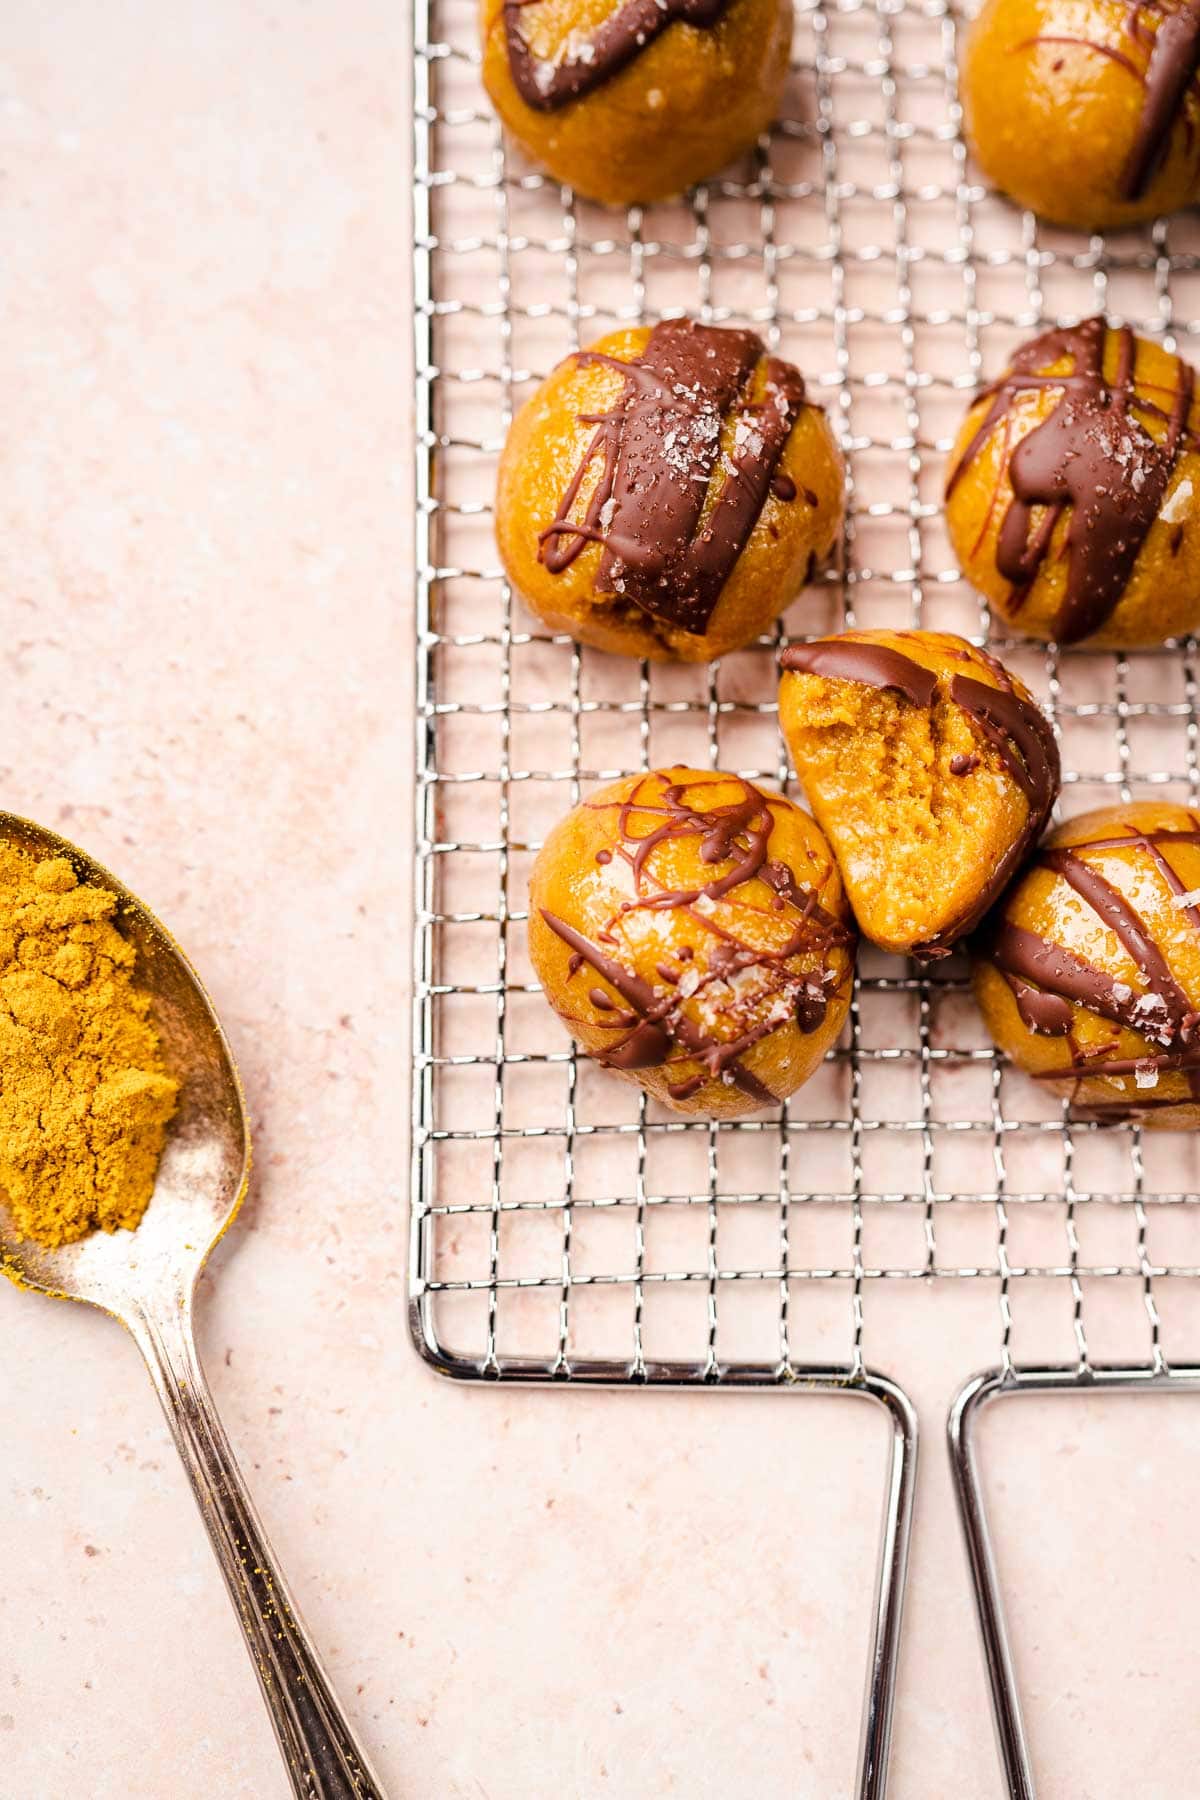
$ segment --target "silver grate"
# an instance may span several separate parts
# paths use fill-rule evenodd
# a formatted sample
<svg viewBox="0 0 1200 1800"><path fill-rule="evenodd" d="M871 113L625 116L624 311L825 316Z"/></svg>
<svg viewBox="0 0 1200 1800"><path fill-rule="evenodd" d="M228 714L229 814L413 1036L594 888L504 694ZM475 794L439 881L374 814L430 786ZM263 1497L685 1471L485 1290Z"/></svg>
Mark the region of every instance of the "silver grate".
<svg viewBox="0 0 1200 1800"><path fill-rule="evenodd" d="M474 0L417 0L415 68L418 694L412 1322L422 1352L457 1377L838 1385L870 1389L868 1362L905 1378L896 1309L873 1303L883 1283L909 1283L930 1307L949 1285L968 1283L994 1315L998 1370L1122 1364L1162 1374L1196 1346L1200 1147L1189 1137L1071 1122L1055 1102L996 1056L975 1015L958 959L924 973L867 949L843 1043L779 1115L719 1125L676 1119L575 1055L538 994L523 944L526 873L548 826L595 782L667 761L724 767L784 785L789 773L775 718L775 656L784 637L881 624L954 629L998 649L1044 701L1060 732L1066 773L1062 811L1150 795L1200 802L1196 644L1137 654L1056 652L1003 636L957 573L939 513L944 455L977 380L1041 325L1101 310L1185 351L1200 328L1200 220L1182 216L1108 241L1049 230L987 191L972 174L961 137L956 68L960 15L939 0L800 2L786 116L752 158L681 202L614 213L575 198L504 147L478 83ZM836 567L786 614L782 632L705 670L639 665L546 634L510 596L498 568L489 515L495 460L514 409L563 354L621 323L678 313L755 323L829 409L847 458L851 505ZM902 1572L907 1500L895 1470L876 1653L895 1641L886 1584ZM886 1701L875 1691L863 1760L886 1739ZM875 1388L911 1440L902 1396L881 1382Z"/></svg>
<svg viewBox="0 0 1200 1800"><path fill-rule="evenodd" d="M494 463L513 409L563 353L623 321L685 310L716 320L749 319L802 367L837 423L851 473L852 503L839 568L788 613L790 634L883 623L957 628L1000 649L1047 703L1063 737L1068 813L1115 795L1200 797L1195 645L1149 654L1050 653L998 634L957 576L938 513L943 453L978 376L1045 320L1102 308L1186 349L1200 293L1200 229L1184 217L1108 245L1042 229L972 183L957 125L954 15L940 4L801 8L789 117L748 168L678 204L616 214L578 201L504 152L478 87L470 0L444 0L418 48L420 645L417 1198L434 1250L427 1277L440 1339L495 1375L513 1360L563 1369L597 1358L638 1373L649 1359L682 1362L710 1375L727 1359L861 1361L870 1287L879 1281L989 1281L998 1299L1002 1355L1140 1357L1162 1345L1168 1282L1200 1273L1200 1236L1182 1216L1200 1171L1192 1140L1065 1121L1057 1105L994 1055L973 1014L959 965L925 976L867 951L844 1044L779 1118L710 1126L663 1113L576 1057L538 998L523 948L525 873L547 828L591 783L669 759L732 768L783 785L789 776L775 721L774 638L704 671L638 666L533 630L498 572L489 512ZM1020 1337L1019 1294L1052 1282L1069 1297L1068 1335ZM1102 1287L1138 1295L1137 1318L1117 1320ZM1095 1347L1084 1297L1097 1293Z"/></svg>

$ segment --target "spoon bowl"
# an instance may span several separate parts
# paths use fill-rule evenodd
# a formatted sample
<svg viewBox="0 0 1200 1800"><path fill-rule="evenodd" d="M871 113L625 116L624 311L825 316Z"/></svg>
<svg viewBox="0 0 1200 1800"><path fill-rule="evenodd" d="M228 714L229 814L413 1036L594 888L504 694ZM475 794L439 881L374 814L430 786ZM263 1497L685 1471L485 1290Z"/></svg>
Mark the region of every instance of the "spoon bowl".
<svg viewBox="0 0 1200 1800"><path fill-rule="evenodd" d="M189 1296L208 1255L237 1212L248 1186L250 1139L241 1084L225 1034L209 998L187 958L155 916L108 870L60 836L26 819L0 811L0 838L39 858L64 857L70 861L81 884L106 888L118 896L114 923L137 952L136 983L151 999L151 1016L161 1044L165 1066L180 1083L177 1109L170 1123L151 1203L136 1231L96 1232L75 1242L50 1248L15 1236L5 1208L0 1203L0 1255L6 1272L21 1285L97 1305L127 1324L145 1301L173 1292L182 1301Z"/></svg>
<svg viewBox="0 0 1200 1800"><path fill-rule="evenodd" d="M49 1248L17 1236L0 1197L0 1267L19 1286L96 1305L128 1328L144 1356L239 1618L296 1796L309 1800L381 1800L382 1792L343 1715L282 1578L216 1412L195 1348L191 1314L196 1281L211 1250L233 1219L247 1190L250 1141L242 1088L225 1034L199 978L162 924L121 882L76 846L31 821L0 811L0 838L36 857L66 857L82 883L108 889L119 897L114 923L138 953L134 982L148 995L166 1069L181 1084L149 1205L136 1230L98 1231L74 1243Z"/></svg>

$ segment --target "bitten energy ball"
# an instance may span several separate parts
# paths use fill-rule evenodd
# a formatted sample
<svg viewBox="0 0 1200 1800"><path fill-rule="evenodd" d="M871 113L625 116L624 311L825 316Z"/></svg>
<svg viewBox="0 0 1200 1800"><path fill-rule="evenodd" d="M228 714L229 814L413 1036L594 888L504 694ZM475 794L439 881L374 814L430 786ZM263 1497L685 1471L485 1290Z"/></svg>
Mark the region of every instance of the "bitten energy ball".
<svg viewBox="0 0 1200 1800"><path fill-rule="evenodd" d="M965 120L969 143L988 177L1016 201L1052 221L1086 230L1113 229L1193 204L1200 195L1200 100L1196 80L1200 51L1200 6L1189 0L988 0L969 34L963 68Z"/></svg>
<svg viewBox="0 0 1200 1800"><path fill-rule="evenodd" d="M482 0L483 83L504 124L531 157L584 195L615 206L664 199L711 174L751 147L776 116L787 73L793 23L792 0Z"/></svg>
<svg viewBox="0 0 1200 1800"><path fill-rule="evenodd" d="M676 321L611 335L564 361L517 414L501 459L496 498L497 541L508 576L528 607L547 625L591 645L637 657L705 661L744 644L768 629L831 547L841 526L844 470L828 422L794 367L768 354L756 333Z"/></svg>
<svg viewBox="0 0 1200 1800"><path fill-rule="evenodd" d="M951 455L946 491L946 520L963 572L1002 617L1033 637L1068 644L1088 639L1100 646L1137 647L1187 633L1200 626L1200 462L1194 369L1178 357L1098 317L1047 333L1019 349L1008 369L972 406Z"/></svg>
<svg viewBox="0 0 1200 1800"><path fill-rule="evenodd" d="M995 659L958 637L938 632L853 632L790 647L782 654L781 726L808 799L834 850L859 927L885 950L927 958L942 956L980 920L1017 870L1045 826L1059 789L1059 759L1052 729L1026 688Z"/></svg>
<svg viewBox="0 0 1200 1800"><path fill-rule="evenodd" d="M553 828L535 864L531 880L529 942L532 961L548 1000L583 1050L680 1113L731 1117L778 1104L808 1079L838 1036L848 1009L855 944L839 875L824 839L811 818L784 797L729 774L673 768L625 778L593 794Z"/></svg>
<svg viewBox="0 0 1200 1800"><path fill-rule="evenodd" d="M974 986L983 1015L998 1045L1037 1080L1097 1119L1133 1119L1162 1128L1195 1129L1200 1125L1200 816L1174 803L1140 803L1097 810L1078 817L1052 833L1025 874L1010 891L977 945Z"/></svg>

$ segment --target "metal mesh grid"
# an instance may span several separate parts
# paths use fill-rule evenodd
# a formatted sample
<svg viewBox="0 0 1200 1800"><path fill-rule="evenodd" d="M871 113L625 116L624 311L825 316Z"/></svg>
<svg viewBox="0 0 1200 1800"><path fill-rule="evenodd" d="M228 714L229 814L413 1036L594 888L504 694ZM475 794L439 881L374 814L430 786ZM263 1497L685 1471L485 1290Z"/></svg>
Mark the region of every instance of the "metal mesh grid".
<svg viewBox="0 0 1200 1800"><path fill-rule="evenodd" d="M951 628L999 650L1046 704L1062 739L1066 814L1121 797L1200 798L1196 643L1139 654L1057 653L1004 635L958 576L939 513L944 455L975 383L1044 323L1103 310L1187 353L1200 291L1200 224L1182 216L1106 242L1047 229L985 189L971 170L961 135L955 63L962 16L937 0L798 4L793 73L781 122L753 156L681 202L615 213L576 199L504 146L478 83L474 0L433 0L416 22L416 181L418 520L417 980L415 997L414 1278L425 1349L462 1373L600 1373L638 1378L655 1366L712 1378L733 1367L862 1366L903 1364L894 1307L875 1315L883 1284L971 1282L994 1312L1001 1361L1166 1363L1194 1343L1200 1250L1198 1146L1188 1137L1077 1122L991 1050L956 959L925 973L866 948L842 1044L780 1114L720 1125L677 1119L576 1055L536 990L524 945L525 875L548 826L595 782L667 761L722 766L786 786L789 773L775 718L775 657L782 640L856 624ZM786 614L781 632L706 669L638 665L545 633L511 596L498 569L489 516L495 460L514 409L563 354L619 324L677 313L753 322L829 409L847 458L851 504L836 566Z"/></svg>

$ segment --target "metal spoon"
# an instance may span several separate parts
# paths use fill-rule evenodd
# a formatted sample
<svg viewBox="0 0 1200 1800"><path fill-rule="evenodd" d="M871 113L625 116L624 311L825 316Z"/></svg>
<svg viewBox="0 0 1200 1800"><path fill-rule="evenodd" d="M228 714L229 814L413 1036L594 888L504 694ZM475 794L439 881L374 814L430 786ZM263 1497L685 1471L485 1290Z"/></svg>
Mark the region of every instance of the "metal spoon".
<svg viewBox="0 0 1200 1800"><path fill-rule="evenodd" d="M181 1081L178 1110L169 1130L151 1204L136 1232L95 1233L71 1245L50 1249L16 1238L0 1204L0 1262L17 1284L92 1304L108 1312L130 1331L147 1363L240 1621L295 1793L307 1800L381 1800L382 1791L350 1731L280 1575L219 1420L199 1362L191 1323L196 1280L213 1246L231 1222L246 1191L251 1149L241 1087L226 1037L197 975L157 919L109 873L70 843L30 822L0 811L0 837L38 856L67 856L83 882L113 890L119 897L118 923L138 952L137 982L149 994L167 1068Z"/></svg>

